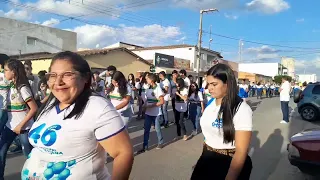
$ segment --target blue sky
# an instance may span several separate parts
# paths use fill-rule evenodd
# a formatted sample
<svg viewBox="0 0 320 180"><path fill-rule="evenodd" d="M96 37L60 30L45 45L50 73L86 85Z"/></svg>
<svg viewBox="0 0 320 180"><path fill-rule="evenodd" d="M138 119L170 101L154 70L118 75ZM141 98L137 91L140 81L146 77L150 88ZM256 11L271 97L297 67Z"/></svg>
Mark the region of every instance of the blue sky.
<svg viewBox="0 0 320 180"><path fill-rule="evenodd" d="M6 0L0 0L0 16L7 17L73 31L78 32L78 48L101 48L119 41L147 46L178 44L196 44L198 39L199 17L199 9L218 8L220 12L214 12L204 15L203 22L203 46L208 47L210 36L210 26L212 26L212 40L211 49L221 52L225 59L234 61L238 60L239 39L243 39L242 58L244 62L278 62L282 56L294 57L296 61L296 73L316 73L320 78L320 26L319 22L320 13L317 9L320 5L320 1L309 1L277 0L150 0L82 0L69 0L62 0L58 1L50 0Z"/></svg>

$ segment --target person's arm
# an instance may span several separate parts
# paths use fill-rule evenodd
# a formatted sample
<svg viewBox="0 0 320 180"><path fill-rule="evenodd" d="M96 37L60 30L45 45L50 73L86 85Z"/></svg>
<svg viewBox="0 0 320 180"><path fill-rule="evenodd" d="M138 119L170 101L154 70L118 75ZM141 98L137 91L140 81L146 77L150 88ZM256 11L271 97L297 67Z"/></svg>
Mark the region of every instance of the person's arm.
<svg viewBox="0 0 320 180"><path fill-rule="evenodd" d="M115 107L117 111L118 110L121 109L128 105L131 99L131 96L127 95L126 95L124 99L123 97L123 102L118 105Z"/></svg>
<svg viewBox="0 0 320 180"><path fill-rule="evenodd" d="M132 167L134 159L133 151L133 147L127 131L123 122L118 112L113 108L111 103L108 101L106 107L100 110L97 106L99 114L97 118L96 116L94 131L96 138L98 142L113 159L114 157L111 180L125 180L129 179L130 174Z"/></svg>
<svg viewBox="0 0 320 180"><path fill-rule="evenodd" d="M106 78L106 74L107 70L104 71L99 74L99 76L100 78L105 79Z"/></svg>
<svg viewBox="0 0 320 180"><path fill-rule="evenodd" d="M188 99L188 93L186 92L181 92L181 95L177 90L176 95L177 95L182 99L185 101L189 100Z"/></svg>
<svg viewBox="0 0 320 180"><path fill-rule="evenodd" d="M237 180L245 163L248 153L248 151L250 143L252 131L252 111L249 105L245 103L242 103L234 117L235 139L235 153L232 158L232 159L226 178L226 180Z"/></svg>
<svg viewBox="0 0 320 180"><path fill-rule="evenodd" d="M164 103L164 97L162 94L159 98L159 101L156 103L150 104L146 106L146 108L150 108L162 106Z"/></svg>
<svg viewBox="0 0 320 180"><path fill-rule="evenodd" d="M134 159L133 152L133 147L131 143L130 138L127 131L123 129L123 131L112 137L108 139L99 142L99 143L108 153L113 159L114 157L113 166L112 176L111 179L114 180L125 180L129 179L130 174L132 167Z"/></svg>
<svg viewBox="0 0 320 180"><path fill-rule="evenodd" d="M49 98L48 94L44 99L40 101L42 104L46 103Z"/></svg>
<svg viewBox="0 0 320 180"><path fill-rule="evenodd" d="M201 106L201 113L203 113L205 108L204 104L203 100L204 102L203 97L203 95L200 91L198 94L200 100Z"/></svg>
<svg viewBox="0 0 320 180"><path fill-rule="evenodd" d="M20 123L15 127L13 131L17 134L19 134L21 133L21 129L25 126L27 122L31 120L35 115L38 109L38 107L34 99L33 100L31 89L25 86L24 86L20 89L20 93L23 99L28 106L29 108L29 110L26 115Z"/></svg>

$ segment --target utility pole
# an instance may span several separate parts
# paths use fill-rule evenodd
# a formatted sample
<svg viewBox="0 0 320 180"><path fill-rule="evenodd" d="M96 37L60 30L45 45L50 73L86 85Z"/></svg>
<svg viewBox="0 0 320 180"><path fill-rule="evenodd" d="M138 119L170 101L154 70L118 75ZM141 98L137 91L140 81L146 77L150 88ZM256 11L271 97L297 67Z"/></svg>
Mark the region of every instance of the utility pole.
<svg viewBox="0 0 320 180"><path fill-rule="evenodd" d="M239 63L243 62L242 61L242 49L243 43L241 39L239 41Z"/></svg>
<svg viewBox="0 0 320 180"><path fill-rule="evenodd" d="M211 44L213 40L212 37L212 25L210 25L210 34L209 45L209 49L211 49Z"/></svg>
<svg viewBox="0 0 320 180"><path fill-rule="evenodd" d="M202 25L203 13L213 12L214 11L218 11L218 9L208 9L206 10L200 10L200 16L199 33L198 42L197 49L198 47L197 61L197 65L196 69L198 81L199 84L200 82L199 74L200 68L201 52L202 35Z"/></svg>

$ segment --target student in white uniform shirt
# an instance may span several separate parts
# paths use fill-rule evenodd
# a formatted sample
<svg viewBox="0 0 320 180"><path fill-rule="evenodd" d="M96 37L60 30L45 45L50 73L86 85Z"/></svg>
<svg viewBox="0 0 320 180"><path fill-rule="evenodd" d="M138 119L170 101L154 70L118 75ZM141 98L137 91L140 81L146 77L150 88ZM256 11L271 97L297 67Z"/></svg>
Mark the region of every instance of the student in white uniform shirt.
<svg viewBox="0 0 320 180"><path fill-rule="evenodd" d="M169 123L168 110L168 104L169 102L171 89L170 82L166 77L166 73L163 71L162 70L159 74L160 82L160 86L164 93L165 93L164 100L165 101L161 108L162 112L162 116L164 121L162 125L166 128L167 128Z"/></svg>
<svg viewBox="0 0 320 180"><path fill-rule="evenodd" d="M197 135L200 129L200 119L201 115L204 110L204 102L203 95L200 91L197 84L198 83L192 82L189 89L188 99L189 103L189 115L191 122L192 120L193 127L194 129L192 134L195 135Z"/></svg>
<svg viewBox="0 0 320 180"><path fill-rule="evenodd" d="M187 141L188 139L187 132L185 124L185 120L184 115L187 111L188 97L188 89L185 85L184 81L182 78L178 78L177 81L177 88L175 106L176 111L175 118L175 122L177 129L177 136L180 137L183 135L183 140ZM181 133L182 130L182 135Z"/></svg>
<svg viewBox="0 0 320 180"><path fill-rule="evenodd" d="M10 86L10 84L5 77L4 72L4 67L5 61L9 59L9 56L8 56L4 54L0 54L0 137L5 125L6 124L8 119L7 106L7 97Z"/></svg>
<svg viewBox="0 0 320 180"><path fill-rule="evenodd" d="M170 81L171 87L171 101L172 107L174 114L174 118L175 116L176 111L175 106L175 102L177 89L176 85L176 81L178 77L178 71L174 70L172 72L172 80Z"/></svg>
<svg viewBox="0 0 320 180"><path fill-rule="evenodd" d="M6 62L4 69L5 71L5 78L11 82L8 97L7 109L8 111L8 120L2 134L0 142L0 179L3 179L5 167L6 157L7 152L10 146L16 137L19 136L20 141L24 155L27 156L31 151L32 147L28 140L28 133L33 123L33 117L36 113L38 108L33 96L31 88L29 84L23 64L19 60L11 59Z"/></svg>
<svg viewBox="0 0 320 180"><path fill-rule="evenodd" d="M232 70L228 65L222 64L217 64L209 69L207 73L207 78L208 88L212 96L216 99L206 107L200 121L202 132L205 138L202 154L195 167L192 175L191 180L237 180L249 180L252 168L251 158L247 154L250 143L252 127L252 111L249 105L238 96L237 85L236 79Z"/></svg>
<svg viewBox="0 0 320 180"><path fill-rule="evenodd" d="M94 79L93 85L93 89L100 95L104 97L105 97L105 84L104 80L99 77L99 73L98 72L94 72L93 75L93 81Z"/></svg>
<svg viewBox="0 0 320 180"><path fill-rule="evenodd" d="M92 76L88 63L80 55L67 51L59 53L53 57L49 70L48 77L48 84L52 93L49 98L45 106L41 107L35 118L36 120L31 129L29 135L29 141L34 147L23 167L21 174L21 179L57 179L80 180L98 180L121 179L129 179L130 174L133 162L133 151L129 136L125 128L125 126L119 114L113 106L110 101L92 92L91 87ZM114 158L112 175L110 175L106 166L106 151L110 156Z"/></svg>
<svg viewBox="0 0 320 180"><path fill-rule="evenodd" d="M142 100L140 104L139 103L139 108L138 119L144 119L145 115L145 108L144 110L143 106L146 102L147 98L146 100L146 92L149 88L150 86L146 81L146 77L149 73L147 73L147 72L143 74L141 78L140 84L141 88L140 92L141 100Z"/></svg>
<svg viewBox="0 0 320 180"><path fill-rule="evenodd" d="M108 96L111 100L111 102L120 114L123 120L125 125L127 126L132 116L132 111L130 106L130 102L132 93L131 88L122 72L118 71L117 71L113 74L112 78L112 82L109 91Z"/></svg>
<svg viewBox="0 0 320 180"><path fill-rule="evenodd" d="M164 103L164 97L165 93L162 90L160 86L156 84L157 76L154 74L148 74L146 77L146 81L150 86L151 87L147 90L145 95L147 100L145 104L144 103L145 112L144 133L143 145L142 149L138 151L139 154L144 152L148 149L150 130L153 123L155 126L156 133L158 138L158 144L157 149L161 149L163 146L163 138L161 130L160 122L161 114L162 116L161 107Z"/></svg>

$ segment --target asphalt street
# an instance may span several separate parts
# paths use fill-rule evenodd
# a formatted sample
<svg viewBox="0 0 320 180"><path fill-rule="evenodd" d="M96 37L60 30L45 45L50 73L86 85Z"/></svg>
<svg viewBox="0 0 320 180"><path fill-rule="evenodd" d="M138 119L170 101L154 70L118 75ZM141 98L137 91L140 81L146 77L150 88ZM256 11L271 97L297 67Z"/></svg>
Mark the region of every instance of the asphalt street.
<svg viewBox="0 0 320 180"><path fill-rule="evenodd" d="M303 121L298 114L296 110L296 105L290 101L290 124L279 124L282 119L279 97L258 100L255 98L249 98L248 102L254 112L253 121L254 129L249 154L252 158L253 164L253 168L251 176L251 180L281 180L279 179L302 180L309 179L309 177L305 176L296 168L291 166L287 158L287 152L286 147L290 137L294 134L304 129L318 127L318 123L311 123ZM202 151L203 135L199 134L187 141L179 140L175 142L176 132L176 127L172 124L169 128L165 128L162 132L164 136L165 146L162 150L156 150L157 138L154 130L151 131L150 140L151 149L143 154L136 155L130 179L135 180L186 180L190 178L192 171L192 167L197 161ZM7 157L7 164L5 174L5 180L19 180L21 171L25 158L21 155L11 155ZM143 120L137 120L133 119L129 125L129 132L135 152L139 150L142 146L143 136ZM110 173L112 170L112 159L108 158L107 163ZM173 121L173 114L170 106L169 109L169 119ZM191 122L187 121L188 133L191 134Z"/></svg>

